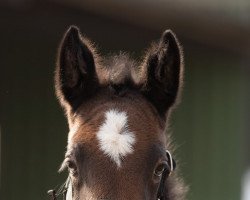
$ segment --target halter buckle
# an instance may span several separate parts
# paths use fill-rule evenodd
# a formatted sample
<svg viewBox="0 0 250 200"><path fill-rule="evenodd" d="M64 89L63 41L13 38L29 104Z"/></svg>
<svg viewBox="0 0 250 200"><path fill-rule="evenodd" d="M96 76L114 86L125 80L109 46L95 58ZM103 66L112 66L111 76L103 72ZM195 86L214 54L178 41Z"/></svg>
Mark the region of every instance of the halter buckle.
<svg viewBox="0 0 250 200"><path fill-rule="evenodd" d="M46 193L51 197L51 200L56 200L56 191L54 190L50 190Z"/></svg>
<svg viewBox="0 0 250 200"><path fill-rule="evenodd" d="M169 177L173 171L174 171L175 167L174 161L170 152L171 151L165 150L166 152L166 154L168 158L170 168Z"/></svg>

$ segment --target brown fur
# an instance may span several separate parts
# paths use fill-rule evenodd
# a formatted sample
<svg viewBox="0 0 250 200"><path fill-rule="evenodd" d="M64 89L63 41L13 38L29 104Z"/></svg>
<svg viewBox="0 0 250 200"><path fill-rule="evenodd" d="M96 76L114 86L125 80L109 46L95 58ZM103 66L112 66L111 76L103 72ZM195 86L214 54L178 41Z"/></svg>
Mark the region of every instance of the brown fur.
<svg viewBox="0 0 250 200"><path fill-rule="evenodd" d="M57 97L65 110L71 128L77 125L78 128L68 146L65 166L76 172L71 178L74 190L73 199L117 199L121 200L136 199L142 199L155 200L160 180L154 176L153 172L158 162L166 158L165 149L172 151L170 138L165 133L168 116L178 96L182 82L183 70L183 59L179 44L174 34L169 31L164 33L159 44L151 48L145 57L143 64L139 64L129 58L127 54L122 54L104 59L97 56L96 51L88 40L83 39L80 35L78 28L72 26L67 32L61 44L55 77ZM105 112L111 109L127 112L129 129L136 135L136 142L133 153L123 158L121 169L117 169L117 165L105 155L99 148L96 133L103 122ZM172 176L168 177L165 184L164 200L185 200L186 188L175 170Z"/></svg>

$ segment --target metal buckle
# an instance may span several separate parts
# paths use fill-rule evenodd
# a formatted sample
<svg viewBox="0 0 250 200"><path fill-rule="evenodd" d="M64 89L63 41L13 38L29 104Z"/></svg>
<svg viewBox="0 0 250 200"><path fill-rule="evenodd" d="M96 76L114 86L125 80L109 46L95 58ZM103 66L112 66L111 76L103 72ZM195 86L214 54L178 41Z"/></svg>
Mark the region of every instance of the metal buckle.
<svg viewBox="0 0 250 200"><path fill-rule="evenodd" d="M166 150L166 154L168 158L169 162L170 170L169 177L171 174L174 170L174 164L172 156L170 152L171 151Z"/></svg>

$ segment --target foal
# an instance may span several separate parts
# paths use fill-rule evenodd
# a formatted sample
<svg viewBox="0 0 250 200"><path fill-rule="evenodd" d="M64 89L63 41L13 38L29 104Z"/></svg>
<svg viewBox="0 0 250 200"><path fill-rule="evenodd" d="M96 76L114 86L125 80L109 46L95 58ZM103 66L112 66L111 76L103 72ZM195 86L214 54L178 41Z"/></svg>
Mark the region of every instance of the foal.
<svg viewBox="0 0 250 200"><path fill-rule="evenodd" d="M165 200L183 200L186 190L184 184L174 171L175 163L171 155L170 139L166 132L167 120L178 96L182 84L183 68L182 53L175 34L169 30L164 32L159 42L153 45L147 52L142 63L138 63L130 59L125 53L109 58L102 58L98 56L93 46L86 38L82 37L77 27L72 26L66 33L60 45L55 77L55 86L58 99L65 111L69 125L68 144L65 159L60 170L67 168L70 174L66 184L65 199L70 200L154 200L158 199Z"/></svg>

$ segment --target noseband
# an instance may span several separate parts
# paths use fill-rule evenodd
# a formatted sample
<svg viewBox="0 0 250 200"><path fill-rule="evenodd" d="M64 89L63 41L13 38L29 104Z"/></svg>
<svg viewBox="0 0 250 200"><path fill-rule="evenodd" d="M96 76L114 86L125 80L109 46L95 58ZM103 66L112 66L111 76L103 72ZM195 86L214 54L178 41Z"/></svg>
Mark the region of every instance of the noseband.
<svg viewBox="0 0 250 200"><path fill-rule="evenodd" d="M169 177L174 170L176 166L174 159L172 157L171 153L167 150L166 149L166 153L168 160L169 170L165 169L162 174L161 178L160 183L157 194L157 200L163 200L164 196L164 187L166 178ZM70 183L70 177L68 177L65 183L57 190L56 189L50 190L47 192L50 197L50 200L57 200L58 197L62 196L63 200L66 200L67 191L68 191Z"/></svg>

